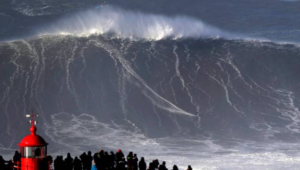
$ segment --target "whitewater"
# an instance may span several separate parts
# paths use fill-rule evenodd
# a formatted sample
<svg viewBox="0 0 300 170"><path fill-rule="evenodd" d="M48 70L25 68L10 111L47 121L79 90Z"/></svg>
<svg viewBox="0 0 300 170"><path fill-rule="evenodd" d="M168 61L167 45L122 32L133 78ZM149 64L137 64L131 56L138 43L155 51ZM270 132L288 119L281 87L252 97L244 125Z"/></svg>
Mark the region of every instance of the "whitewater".
<svg viewBox="0 0 300 170"><path fill-rule="evenodd" d="M54 35L64 35L87 36L95 34L111 34L116 37L121 38L127 38L135 40L139 40L143 39L148 40L159 40L169 38L175 39L184 38L228 38L232 39L238 37L220 30L202 22L202 21L190 17L182 16L169 17L161 15L150 14L146 14L139 12L133 12L127 11L114 7L106 6L78 13L72 16L65 17L54 23L46 26L46 28L41 28L37 31L39 34Z"/></svg>

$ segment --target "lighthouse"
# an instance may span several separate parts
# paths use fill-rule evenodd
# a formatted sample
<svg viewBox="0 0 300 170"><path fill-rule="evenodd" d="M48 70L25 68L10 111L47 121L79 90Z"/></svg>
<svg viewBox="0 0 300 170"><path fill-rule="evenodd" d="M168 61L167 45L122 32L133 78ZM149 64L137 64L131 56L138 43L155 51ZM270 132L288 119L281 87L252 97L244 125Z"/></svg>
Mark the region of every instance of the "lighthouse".
<svg viewBox="0 0 300 170"><path fill-rule="evenodd" d="M25 136L19 144L19 149L21 156L21 167L20 165L21 170L49 170L50 166L47 157L47 145L48 145L42 137L36 134L37 129L35 125L36 125L37 122L33 119L39 115L34 115L33 113L29 115L26 115L26 117L31 117L30 124L31 122L30 132L32 133L29 135Z"/></svg>

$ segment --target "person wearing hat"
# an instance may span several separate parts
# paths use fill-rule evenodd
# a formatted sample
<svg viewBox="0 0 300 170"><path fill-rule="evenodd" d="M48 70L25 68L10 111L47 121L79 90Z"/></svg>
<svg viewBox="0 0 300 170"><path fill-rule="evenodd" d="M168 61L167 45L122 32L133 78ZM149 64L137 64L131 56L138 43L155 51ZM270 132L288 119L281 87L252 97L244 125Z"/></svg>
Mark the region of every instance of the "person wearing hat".
<svg viewBox="0 0 300 170"><path fill-rule="evenodd" d="M122 159L123 157L124 159L124 155L122 151L122 149L121 151L120 148L116 154L116 163L118 164Z"/></svg>

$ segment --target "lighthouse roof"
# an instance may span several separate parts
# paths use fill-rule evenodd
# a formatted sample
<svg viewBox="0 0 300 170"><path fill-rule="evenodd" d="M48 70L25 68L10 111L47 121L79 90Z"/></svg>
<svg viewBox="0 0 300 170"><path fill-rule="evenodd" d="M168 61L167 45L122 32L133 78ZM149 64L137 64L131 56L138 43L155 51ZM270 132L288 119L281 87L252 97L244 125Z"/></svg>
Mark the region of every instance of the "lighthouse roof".
<svg viewBox="0 0 300 170"><path fill-rule="evenodd" d="M25 136L19 144L19 146L24 147L31 147L44 146L48 145L42 137L38 135L36 135L36 128L33 124L30 129L31 133L31 135L29 135Z"/></svg>
<svg viewBox="0 0 300 170"><path fill-rule="evenodd" d="M44 146L48 145L42 137L38 135L26 135L28 136L24 137L22 141L21 142L20 144L19 142L19 146L24 147L31 147L40 146Z"/></svg>

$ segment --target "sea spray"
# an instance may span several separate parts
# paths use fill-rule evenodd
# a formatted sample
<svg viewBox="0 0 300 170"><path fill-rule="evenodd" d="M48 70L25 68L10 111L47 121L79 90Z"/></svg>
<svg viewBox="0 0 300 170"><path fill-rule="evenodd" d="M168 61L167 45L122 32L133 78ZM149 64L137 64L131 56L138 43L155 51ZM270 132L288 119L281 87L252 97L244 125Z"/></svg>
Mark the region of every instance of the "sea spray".
<svg viewBox="0 0 300 170"><path fill-rule="evenodd" d="M115 7L103 7L101 8L97 8L75 14L72 16L65 17L56 22L45 27L39 30L40 34L57 34L83 36L88 36L94 34L103 34L110 33L122 38L138 39L159 40L166 38L170 38L174 39L181 38L221 38L234 39L240 37L227 33L205 23L200 20L185 16L179 16L169 17L161 15L151 14L147 14L139 12L126 11Z"/></svg>

